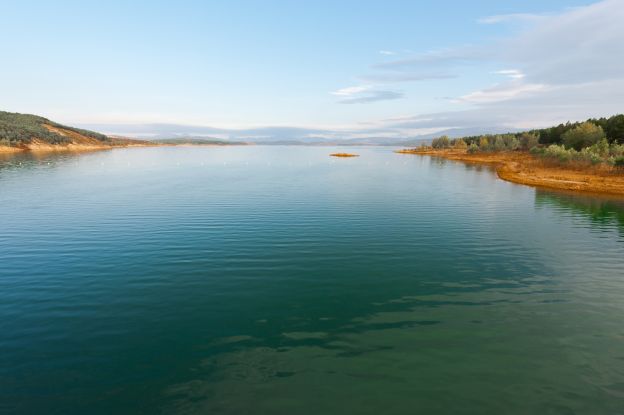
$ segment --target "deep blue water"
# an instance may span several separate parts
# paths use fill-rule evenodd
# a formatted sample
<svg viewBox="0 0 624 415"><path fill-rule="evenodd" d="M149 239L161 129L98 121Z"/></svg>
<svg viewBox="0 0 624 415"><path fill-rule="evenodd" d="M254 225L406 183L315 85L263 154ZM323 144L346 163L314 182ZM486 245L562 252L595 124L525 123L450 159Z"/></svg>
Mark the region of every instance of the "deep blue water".
<svg viewBox="0 0 624 415"><path fill-rule="evenodd" d="M609 414L624 413L624 201L533 189L501 181L488 168L392 152L390 148L357 148L360 158L336 159L328 156L335 148L246 146L242 147L176 147L121 149L87 154L23 155L0 158L0 413L93 414L215 414L401 414L408 413Z"/></svg>

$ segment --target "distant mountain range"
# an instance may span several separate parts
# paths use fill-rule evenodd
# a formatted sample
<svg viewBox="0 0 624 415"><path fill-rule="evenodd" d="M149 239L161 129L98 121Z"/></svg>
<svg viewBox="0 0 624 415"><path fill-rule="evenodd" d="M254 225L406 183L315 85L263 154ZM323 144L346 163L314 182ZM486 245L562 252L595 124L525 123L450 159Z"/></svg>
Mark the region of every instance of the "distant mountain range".
<svg viewBox="0 0 624 415"><path fill-rule="evenodd" d="M496 127L470 128L453 128L422 135L400 138L379 137L375 135L353 138L354 132L348 133L330 130L288 127L265 127L233 130L208 127L171 124L91 124L78 128L62 125L43 117L34 115L4 112L0 112L0 146L28 149L45 146L102 147L155 144L222 145L260 144L267 145L298 145L353 146L357 145L380 146L416 146L435 137L446 135L452 138L488 133L493 134L520 131L512 129Z"/></svg>

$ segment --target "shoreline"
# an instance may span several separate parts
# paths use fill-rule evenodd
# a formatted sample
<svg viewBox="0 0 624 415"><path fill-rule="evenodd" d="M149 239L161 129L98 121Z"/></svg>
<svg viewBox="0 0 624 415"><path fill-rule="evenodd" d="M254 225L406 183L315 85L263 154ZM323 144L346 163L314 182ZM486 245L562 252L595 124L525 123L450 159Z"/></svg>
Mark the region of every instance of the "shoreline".
<svg viewBox="0 0 624 415"><path fill-rule="evenodd" d="M156 144L130 144L108 145L86 144L74 144L76 143L60 145L35 143L37 144L28 144L20 147L0 146L0 154L34 153L74 152L84 152L105 150L109 150L117 148L144 147L150 147L159 146Z"/></svg>
<svg viewBox="0 0 624 415"><path fill-rule="evenodd" d="M569 166L556 165L534 156L527 152L516 151L512 152L479 153L469 154L465 150L445 149L441 150L429 149L405 149L394 152L401 154L411 154L441 158L468 163L491 165L500 179L514 183L535 187L607 195L624 196L624 173L620 174L611 169L592 166L582 170Z"/></svg>

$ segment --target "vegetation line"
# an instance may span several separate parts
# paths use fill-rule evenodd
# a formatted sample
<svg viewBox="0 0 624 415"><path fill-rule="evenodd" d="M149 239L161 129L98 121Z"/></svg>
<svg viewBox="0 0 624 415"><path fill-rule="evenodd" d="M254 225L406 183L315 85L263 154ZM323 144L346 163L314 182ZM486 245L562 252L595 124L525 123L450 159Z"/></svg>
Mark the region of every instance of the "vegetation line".
<svg viewBox="0 0 624 415"><path fill-rule="evenodd" d="M431 145L425 144L418 148L399 150L398 153L428 155L475 163L487 163L495 165L498 176L502 179L517 183L550 188L612 194L624 195L624 115L618 115L613 117L587 121L582 123L568 123L547 129L508 134L475 136L453 139L443 136L432 140Z"/></svg>

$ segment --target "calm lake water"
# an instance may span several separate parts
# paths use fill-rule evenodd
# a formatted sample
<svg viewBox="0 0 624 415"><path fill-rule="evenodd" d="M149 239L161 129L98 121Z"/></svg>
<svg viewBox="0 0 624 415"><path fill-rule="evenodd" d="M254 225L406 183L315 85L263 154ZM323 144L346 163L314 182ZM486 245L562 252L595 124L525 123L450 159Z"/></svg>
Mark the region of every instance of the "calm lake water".
<svg viewBox="0 0 624 415"><path fill-rule="evenodd" d="M487 168L392 152L390 148L358 148L359 158L335 159L328 156L335 148L250 146L225 148L136 148L77 155L16 156L0 158L0 413L17 414L403 414L407 413L610 414L624 413L624 202L538 190L501 181Z"/></svg>

